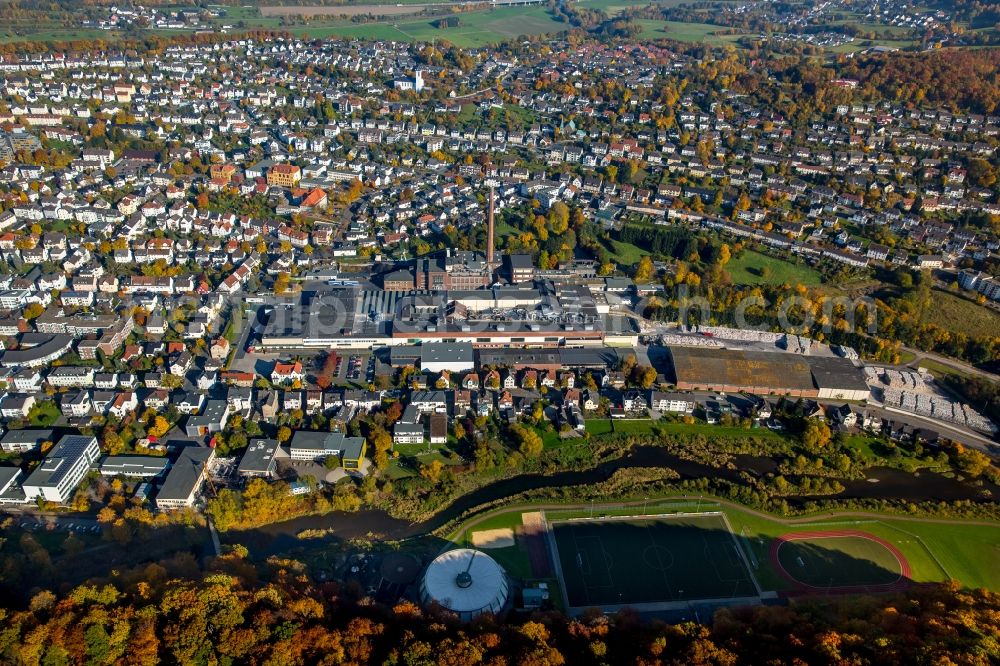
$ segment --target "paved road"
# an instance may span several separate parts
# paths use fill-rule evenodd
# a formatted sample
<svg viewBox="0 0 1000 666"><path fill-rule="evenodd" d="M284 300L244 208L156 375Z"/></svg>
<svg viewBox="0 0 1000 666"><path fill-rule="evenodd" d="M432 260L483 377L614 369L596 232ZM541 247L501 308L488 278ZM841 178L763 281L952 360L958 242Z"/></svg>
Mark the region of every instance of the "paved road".
<svg viewBox="0 0 1000 666"><path fill-rule="evenodd" d="M995 457L1000 453L1000 445L986 436L966 430L945 422L923 417L910 412L890 410L874 405L868 405L867 409L881 418L885 418L898 422L903 422L909 425L917 425L939 433L940 435L978 449Z"/></svg>
<svg viewBox="0 0 1000 666"><path fill-rule="evenodd" d="M996 382L1000 382L1000 375L981 369L966 363L931 352L927 352L907 347L903 347L903 349L915 355L914 359L905 365L914 369L920 366L920 360L928 359L954 369L963 373L980 377Z"/></svg>

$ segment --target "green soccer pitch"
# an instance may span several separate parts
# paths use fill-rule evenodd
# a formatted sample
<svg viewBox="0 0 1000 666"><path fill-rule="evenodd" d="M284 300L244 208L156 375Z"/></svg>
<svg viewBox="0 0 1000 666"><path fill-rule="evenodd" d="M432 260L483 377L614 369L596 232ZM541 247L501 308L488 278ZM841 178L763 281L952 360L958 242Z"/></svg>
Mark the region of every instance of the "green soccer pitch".
<svg viewBox="0 0 1000 666"><path fill-rule="evenodd" d="M758 586L723 515L713 513L555 522L550 525L555 557L569 606L574 608L668 604L687 601L756 597L760 594Z"/></svg>

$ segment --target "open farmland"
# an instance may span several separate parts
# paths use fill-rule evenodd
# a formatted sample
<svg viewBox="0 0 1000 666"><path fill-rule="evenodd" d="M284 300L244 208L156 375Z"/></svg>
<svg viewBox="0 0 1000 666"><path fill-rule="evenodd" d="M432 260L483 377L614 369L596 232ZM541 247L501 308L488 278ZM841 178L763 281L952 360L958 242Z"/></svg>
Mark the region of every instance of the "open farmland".
<svg viewBox="0 0 1000 666"><path fill-rule="evenodd" d="M260 6L260 12L263 17L302 16L315 17L362 16L368 15L379 16L392 16L416 14L420 12L429 5L419 4L390 5L374 4L364 4L362 5L321 6ZM430 5L431 7L453 4L454 3L442 3L438 5Z"/></svg>
<svg viewBox="0 0 1000 666"><path fill-rule="evenodd" d="M436 28L431 18L396 23L382 22L363 24L346 23L334 25L316 25L291 28L294 34L315 38L334 36L367 39L382 39L413 42L421 41L446 40L459 47L468 48L480 47L520 36L534 35L565 30L565 24L554 21L543 6L506 8L458 14L460 25L446 28Z"/></svg>
<svg viewBox="0 0 1000 666"><path fill-rule="evenodd" d="M716 45L736 42L742 35L732 35L718 34L725 32L728 28L720 25L697 23L689 23L674 21L665 21L649 19L640 19L635 22L643 28L639 35L640 39L670 39L681 42L703 42Z"/></svg>

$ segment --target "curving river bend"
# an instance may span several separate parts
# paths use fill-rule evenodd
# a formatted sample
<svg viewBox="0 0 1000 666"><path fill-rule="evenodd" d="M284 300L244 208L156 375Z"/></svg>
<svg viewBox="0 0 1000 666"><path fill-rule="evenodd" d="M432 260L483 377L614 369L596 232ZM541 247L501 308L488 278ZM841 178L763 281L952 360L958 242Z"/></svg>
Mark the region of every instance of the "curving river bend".
<svg viewBox="0 0 1000 666"><path fill-rule="evenodd" d="M331 529L336 537L343 539L357 538L372 534L386 540L398 540L426 534L476 507L533 489L591 484L606 480L620 468L669 467L681 475L679 480L710 477L739 481L739 469L761 474L777 471L777 464L772 458L746 455L732 456L738 469L715 468L701 463L681 459L656 446L640 446L624 456L587 470L558 472L553 474L525 474L492 483L460 497L429 519L416 523L395 518L381 510L368 509L355 512L332 512L327 514L304 516L254 529L226 534L223 540L242 543L259 554L274 554L305 545L296 535L306 529ZM895 499L907 501L933 501L982 500L980 487L930 472L911 473L891 468L877 467L867 470L866 479L841 481L845 491L831 497L843 499ZM789 497L791 505L802 504L813 497ZM987 486L995 498L1000 496L1000 487Z"/></svg>

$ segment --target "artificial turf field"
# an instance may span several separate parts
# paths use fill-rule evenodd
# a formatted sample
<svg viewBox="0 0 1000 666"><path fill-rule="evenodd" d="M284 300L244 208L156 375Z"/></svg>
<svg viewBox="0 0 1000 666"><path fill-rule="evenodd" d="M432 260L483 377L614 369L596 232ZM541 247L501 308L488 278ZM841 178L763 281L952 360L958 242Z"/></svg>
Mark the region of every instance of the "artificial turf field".
<svg viewBox="0 0 1000 666"><path fill-rule="evenodd" d="M718 514L687 514L674 516L554 522L550 527L568 605L574 607L658 604L708 599L722 599L757 596L759 591L745 560L723 517Z"/></svg>

